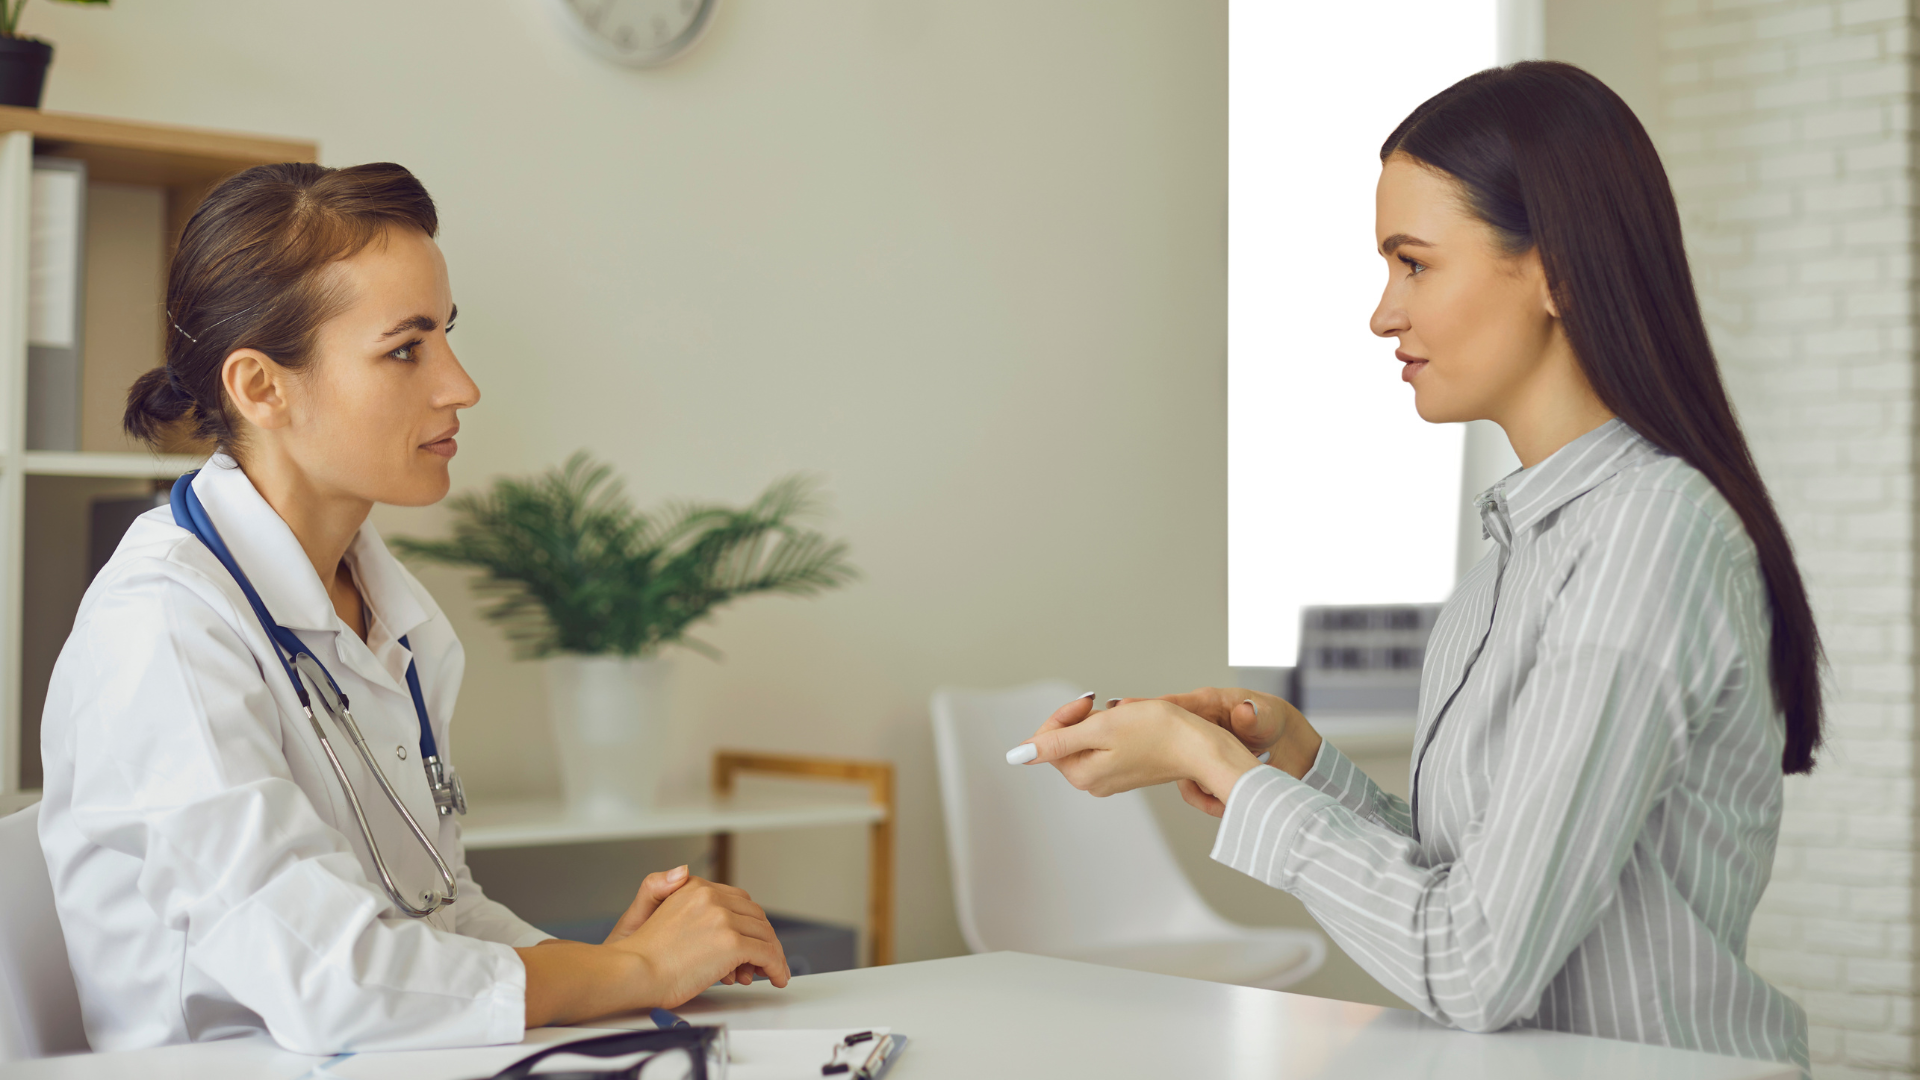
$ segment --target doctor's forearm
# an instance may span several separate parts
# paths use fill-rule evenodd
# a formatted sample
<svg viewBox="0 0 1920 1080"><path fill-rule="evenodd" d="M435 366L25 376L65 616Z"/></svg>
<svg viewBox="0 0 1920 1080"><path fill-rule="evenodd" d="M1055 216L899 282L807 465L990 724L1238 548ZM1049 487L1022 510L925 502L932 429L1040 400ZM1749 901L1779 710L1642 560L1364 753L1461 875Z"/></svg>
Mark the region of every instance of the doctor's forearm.
<svg viewBox="0 0 1920 1080"><path fill-rule="evenodd" d="M529 1028L577 1022L637 1008L645 1003L648 968L640 957L628 952L577 942L551 939L534 946L515 949L526 969L525 1026Z"/></svg>

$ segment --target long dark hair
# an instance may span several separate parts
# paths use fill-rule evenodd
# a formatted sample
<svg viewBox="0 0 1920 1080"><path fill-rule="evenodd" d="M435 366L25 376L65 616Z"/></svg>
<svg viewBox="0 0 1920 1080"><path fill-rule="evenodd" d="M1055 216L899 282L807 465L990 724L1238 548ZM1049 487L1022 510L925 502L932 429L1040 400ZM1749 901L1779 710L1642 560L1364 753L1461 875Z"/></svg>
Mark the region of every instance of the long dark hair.
<svg viewBox="0 0 1920 1080"><path fill-rule="evenodd" d="M1531 60L1474 74L1424 102L1382 144L1381 159L1400 152L1459 181L1475 214L1493 229L1510 255L1537 249L1572 350L1599 398L1614 414L1658 447L1686 461L1713 482L1739 517L1754 545L1771 602L1770 685L1786 723L1783 768L1786 773L1809 773L1822 738L1821 643L1789 542L1726 396L1696 298L1674 197L1654 146L1630 108L1598 79L1574 65Z"/></svg>
<svg viewBox="0 0 1920 1080"><path fill-rule="evenodd" d="M179 445L184 441L212 442L232 453L238 451L238 432L230 417L220 376L227 356L241 348L255 348L289 369L302 368L310 358L320 326L350 301L324 274L331 265L358 252L390 227L414 228L432 236L438 231L434 202L417 179L400 164L374 163L335 169L308 163L258 165L228 178L209 193L187 223L168 271L165 364L142 375L130 389L122 424L127 432L157 447Z"/></svg>

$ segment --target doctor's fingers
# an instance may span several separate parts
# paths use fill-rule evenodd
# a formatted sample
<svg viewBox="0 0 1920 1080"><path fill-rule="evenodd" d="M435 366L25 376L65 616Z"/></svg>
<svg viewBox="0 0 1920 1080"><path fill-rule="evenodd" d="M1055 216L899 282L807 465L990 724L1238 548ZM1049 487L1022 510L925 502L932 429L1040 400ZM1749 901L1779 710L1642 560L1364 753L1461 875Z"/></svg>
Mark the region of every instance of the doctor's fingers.
<svg viewBox="0 0 1920 1080"><path fill-rule="evenodd" d="M678 891L692 879L687 866L683 865L670 870L649 874L643 881L633 901L617 922L604 943L611 943L634 933L666 899Z"/></svg>
<svg viewBox="0 0 1920 1080"><path fill-rule="evenodd" d="M740 979L741 969L749 969L746 978L740 981L750 981L752 972L758 971L777 986L785 986L790 974L783 948L771 931L762 938L752 926L736 924L733 928L734 937L730 951L734 960L734 978Z"/></svg>

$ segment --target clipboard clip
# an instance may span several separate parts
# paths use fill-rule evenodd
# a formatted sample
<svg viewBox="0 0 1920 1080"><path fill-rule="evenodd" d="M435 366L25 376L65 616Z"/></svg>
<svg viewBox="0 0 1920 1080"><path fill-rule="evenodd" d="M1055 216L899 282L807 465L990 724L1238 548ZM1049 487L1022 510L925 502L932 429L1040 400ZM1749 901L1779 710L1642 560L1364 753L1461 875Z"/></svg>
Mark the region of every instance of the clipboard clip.
<svg viewBox="0 0 1920 1080"><path fill-rule="evenodd" d="M897 1049L905 1047L906 1037L890 1034L876 1037L871 1030L852 1033L834 1045L831 1060L821 1068L821 1076L846 1076L851 1080L879 1080L891 1065Z"/></svg>

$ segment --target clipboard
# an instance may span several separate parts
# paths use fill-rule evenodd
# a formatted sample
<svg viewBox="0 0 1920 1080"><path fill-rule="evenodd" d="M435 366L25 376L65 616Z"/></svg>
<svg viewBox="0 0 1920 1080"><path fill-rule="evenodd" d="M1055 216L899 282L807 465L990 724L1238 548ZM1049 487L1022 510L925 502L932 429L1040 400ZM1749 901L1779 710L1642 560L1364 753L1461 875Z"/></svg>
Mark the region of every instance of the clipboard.
<svg viewBox="0 0 1920 1080"><path fill-rule="evenodd" d="M907 1036L884 1027L865 1029L776 1029L738 1030L729 1032L729 1080L883 1080L910 1041Z"/></svg>
<svg viewBox="0 0 1920 1080"><path fill-rule="evenodd" d="M536 1080L541 1074L530 1071L544 1058L574 1054L605 1058L622 1057L679 1044L711 1050L723 1048L727 1054L726 1077L736 1080L884 1080L910 1041L908 1037L884 1027L864 1029L766 1029L724 1030L716 1025L662 1030L640 1029L601 1033L582 1039L557 1039L528 1056L518 1047L507 1067L486 1079ZM359 1071L346 1065L350 1056L327 1063L326 1075L345 1080ZM447 1075L472 1080L476 1073L456 1065ZM608 1061L604 1075L632 1066ZM594 1075L592 1066L569 1074L578 1077ZM508 1047L485 1048L497 1055Z"/></svg>

